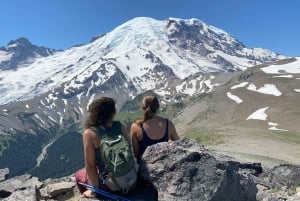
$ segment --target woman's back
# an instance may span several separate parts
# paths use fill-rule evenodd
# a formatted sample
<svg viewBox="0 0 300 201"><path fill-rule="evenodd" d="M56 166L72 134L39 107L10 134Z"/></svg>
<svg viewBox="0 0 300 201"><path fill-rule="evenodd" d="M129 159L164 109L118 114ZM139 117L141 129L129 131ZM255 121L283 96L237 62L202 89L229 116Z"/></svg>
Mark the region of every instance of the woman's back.
<svg viewBox="0 0 300 201"><path fill-rule="evenodd" d="M158 140L164 137L167 131L168 124L168 120L158 116L154 116L153 118L146 121L142 123L141 124L142 129L143 129L149 138L153 140Z"/></svg>
<svg viewBox="0 0 300 201"><path fill-rule="evenodd" d="M142 133L139 141L140 152L142 155L147 147L155 144L161 142L167 142L169 139L169 133L168 124L168 120L157 116L156 116L153 118L143 123L141 123L141 127Z"/></svg>
<svg viewBox="0 0 300 201"><path fill-rule="evenodd" d="M136 157L140 157L144 152L147 147L160 142L166 142L169 140L178 140L179 138L175 128L172 122L155 114L159 107L158 99L154 96L145 96L142 102L142 108L144 112L144 118L132 124L130 132L131 133L131 137L133 148L134 153Z"/></svg>

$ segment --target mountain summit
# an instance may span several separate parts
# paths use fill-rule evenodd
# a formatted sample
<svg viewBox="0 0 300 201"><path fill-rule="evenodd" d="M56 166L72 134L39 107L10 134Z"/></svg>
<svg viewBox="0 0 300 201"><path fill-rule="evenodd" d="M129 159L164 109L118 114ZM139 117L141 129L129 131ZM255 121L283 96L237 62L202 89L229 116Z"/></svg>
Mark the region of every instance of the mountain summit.
<svg viewBox="0 0 300 201"><path fill-rule="evenodd" d="M112 31L86 45L71 48L54 54L53 50L43 48L39 50L24 38L9 43L9 45L0 49L0 63L1 69L0 73L2 98L0 104L4 104L18 100L26 100L65 85L64 90L67 94L71 81L73 85L73 89L77 89L90 83L91 79L95 81L94 85L99 86L117 72L123 77L121 85L125 83L137 92L155 89L162 94L172 95L179 92L190 95L196 91L201 91L202 87L193 88L190 93L183 89L182 81L192 75L210 72L231 72L241 70L256 64L277 60L285 57L270 51L259 48L247 48L241 43L229 34L222 30L206 24L200 20L194 19L187 20L172 18L162 21L144 17L137 17L119 26ZM210 79L199 75L198 82ZM4 70L14 69L14 71L4 72ZM18 76L18 82L14 81ZM136 95L132 93L131 97Z"/></svg>
<svg viewBox="0 0 300 201"><path fill-rule="evenodd" d="M18 68L18 66L24 66L24 65L32 63L36 58L42 57L46 57L53 54L56 50L49 48L41 47L34 45L26 38L22 37L15 40L10 41L6 46L0 47L0 70L14 70Z"/></svg>

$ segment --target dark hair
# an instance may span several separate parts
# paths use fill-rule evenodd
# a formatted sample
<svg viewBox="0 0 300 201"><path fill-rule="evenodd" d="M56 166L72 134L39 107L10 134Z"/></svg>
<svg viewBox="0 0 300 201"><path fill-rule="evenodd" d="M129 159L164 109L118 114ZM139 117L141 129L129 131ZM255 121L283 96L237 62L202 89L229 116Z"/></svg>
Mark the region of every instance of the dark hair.
<svg viewBox="0 0 300 201"><path fill-rule="evenodd" d="M143 111L144 109L144 117L143 122L144 122L152 118L155 113L156 115L156 113L159 108L159 102L156 96L150 95L143 97L142 106Z"/></svg>
<svg viewBox="0 0 300 201"><path fill-rule="evenodd" d="M92 127L96 127L102 124L106 123L113 118L113 117L116 112L115 101L111 98L107 97L103 97L93 101L89 106L88 109L89 114L87 119L85 123L85 127L88 128Z"/></svg>

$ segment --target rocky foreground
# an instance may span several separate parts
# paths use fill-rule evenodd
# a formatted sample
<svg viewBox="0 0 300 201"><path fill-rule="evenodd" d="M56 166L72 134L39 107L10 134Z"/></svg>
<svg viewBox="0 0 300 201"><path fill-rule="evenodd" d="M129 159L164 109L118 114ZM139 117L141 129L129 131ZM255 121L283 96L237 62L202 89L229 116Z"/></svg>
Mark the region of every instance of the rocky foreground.
<svg viewBox="0 0 300 201"><path fill-rule="evenodd" d="M144 159L141 165L141 177L144 181L139 181L137 188L134 192L129 193L126 197L131 200L148 201L160 200L164 201L171 200L230 201L280 201L284 200L293 201L300 201L300 166L288 165L288 164L277 166L269 170L263 170L261 163L246 164L231 160L229 157L216 155L202 146L191 140L181 140L181 141L166 143L161 143L148 148L144 155ZM39 181L38 178L27 175L23 175L12 178L9 178L9 169L2 169L0 172L0 200L7 201L24 200L28 201L49 200L90 201L98 199L87 199L81 198L75 184L73 175L58 179L48 179L44 181ZM106 200L102 196L99 200Z"/></svg>

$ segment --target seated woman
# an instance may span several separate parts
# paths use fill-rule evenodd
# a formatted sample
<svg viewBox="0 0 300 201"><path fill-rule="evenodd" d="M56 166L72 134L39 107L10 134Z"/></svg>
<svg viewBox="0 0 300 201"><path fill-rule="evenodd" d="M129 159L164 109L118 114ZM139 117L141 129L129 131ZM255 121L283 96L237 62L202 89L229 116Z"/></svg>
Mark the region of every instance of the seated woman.
<svg viewBox="0 0 300 201"><path fill-rule="evenodd" d="M95 187L109 192L114 191L107 181L105 176L103 177L105 173L106 167L101 158L100 149L100 144L101 140L99 134L100 131L95 131L95 127L108 135L113 136L116 134L122 134L124 138L128 140L128 136L127 131L125 126L118 121L112 121L116 113L115 102L112 98L102 97L102 98L94 100L89 107L88 111L89 115L85 123L86 129L83 134L83 142L85 162L85 169L79 170L75 175L76 180L80 191L84 197L94 197L95 195L91 190L87 190L81 185L77 182L87 183Z"/></svg>
<svg viewBox="0 0 300 201"><path fill-rule="evenodd" d="M156 114L159 108L159 103L158 99L154 96L144 96L143 100L141 105L144 113L144 119L138 120L132 124L130 132L134 155L139 159L140 159L147 147L155 144L161 142L166 142L170 140L175 141L180 139L176 131L175 127L171 121L167 119L161 117Z"/></svg>

